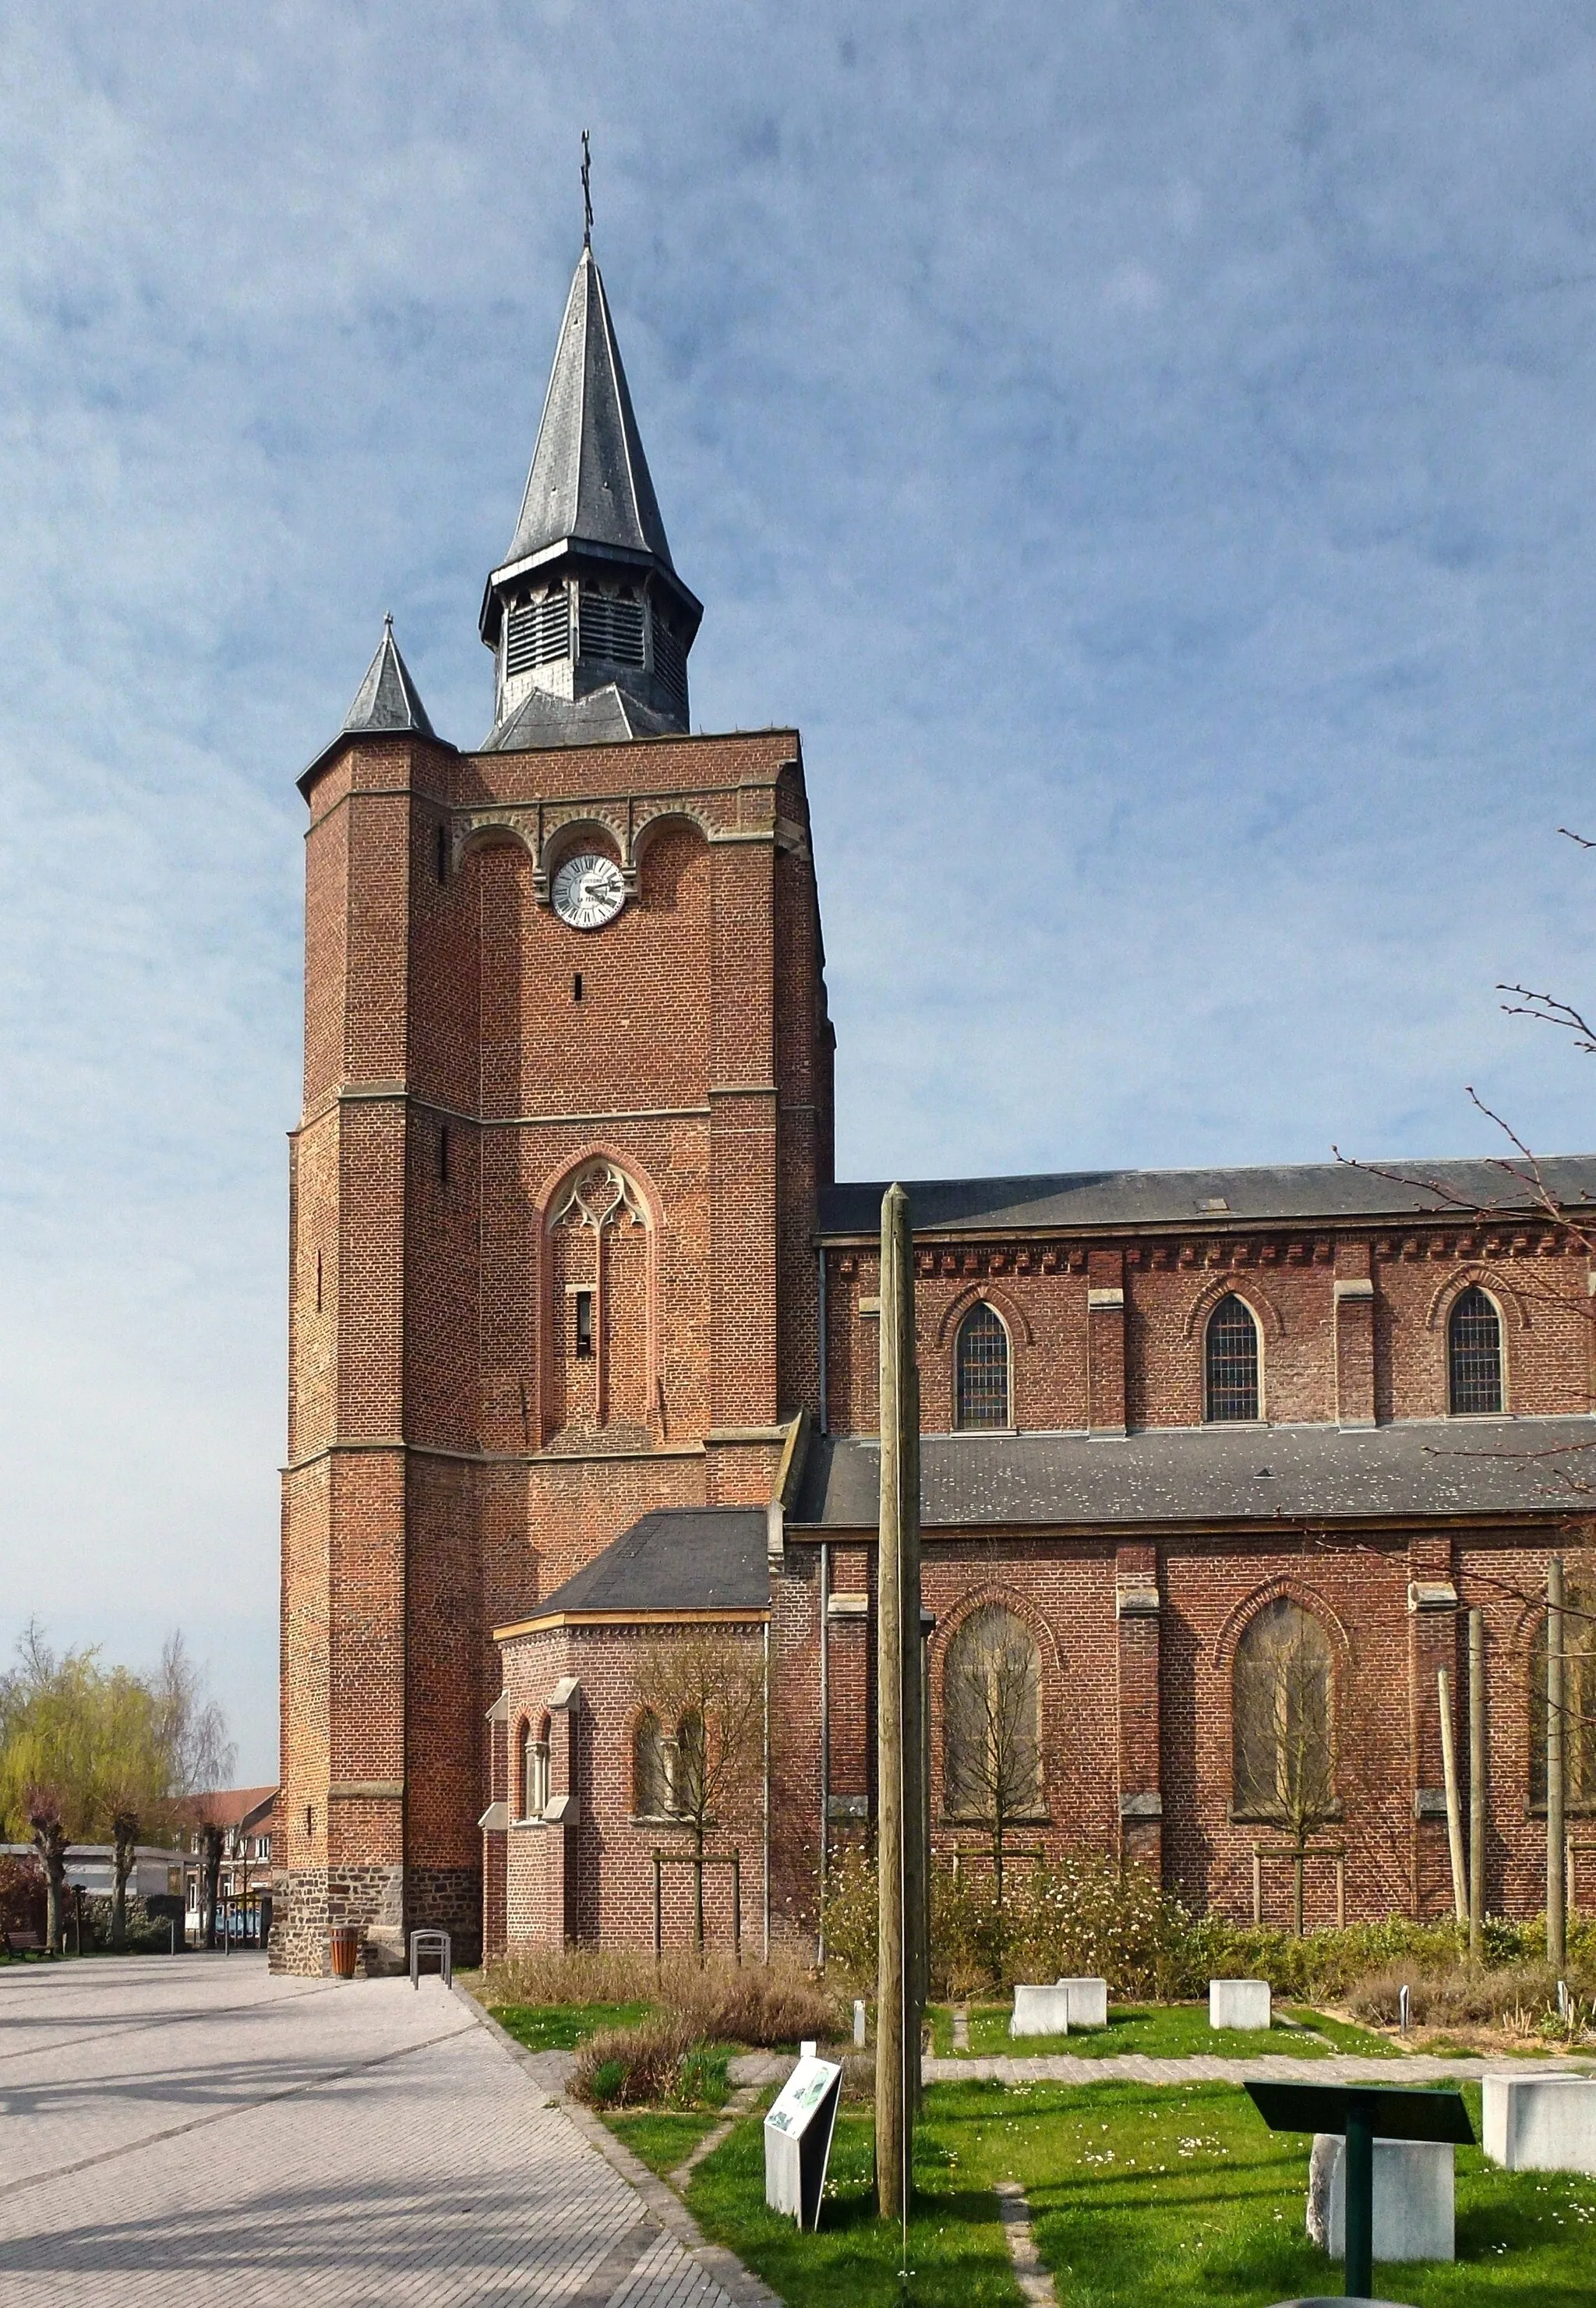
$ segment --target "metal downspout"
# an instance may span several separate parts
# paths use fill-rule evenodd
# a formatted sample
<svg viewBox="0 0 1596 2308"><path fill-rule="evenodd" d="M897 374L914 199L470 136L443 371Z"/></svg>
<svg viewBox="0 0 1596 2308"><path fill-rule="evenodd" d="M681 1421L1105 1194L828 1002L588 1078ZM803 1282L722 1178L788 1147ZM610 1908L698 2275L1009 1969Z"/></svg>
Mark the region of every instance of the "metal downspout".
<svg viewBox="0 0 1596 2308"><path fill-rule="evenodd" d="M828 1643L829 1569L829 1543L822 1540L819 1550L819 1906L817 1960L823 1968L826 1953L825 1916L828 1878L829 1750Z"/></svg>

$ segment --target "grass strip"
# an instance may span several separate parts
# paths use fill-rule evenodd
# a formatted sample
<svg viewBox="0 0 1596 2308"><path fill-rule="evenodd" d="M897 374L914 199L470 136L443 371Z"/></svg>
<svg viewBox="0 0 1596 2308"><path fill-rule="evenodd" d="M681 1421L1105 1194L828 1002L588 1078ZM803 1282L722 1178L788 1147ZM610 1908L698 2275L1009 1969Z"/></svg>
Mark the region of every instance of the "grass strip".
<svg viewBox="0 0 1596 2308"><path fill-rule="evenodd" d="M493 2007L493 2016L524 2047L531 2051L575 2050L600 2029L637 2024L648 2016L652 2007L641 2002L621 2004L503 2005Z"/></svg>

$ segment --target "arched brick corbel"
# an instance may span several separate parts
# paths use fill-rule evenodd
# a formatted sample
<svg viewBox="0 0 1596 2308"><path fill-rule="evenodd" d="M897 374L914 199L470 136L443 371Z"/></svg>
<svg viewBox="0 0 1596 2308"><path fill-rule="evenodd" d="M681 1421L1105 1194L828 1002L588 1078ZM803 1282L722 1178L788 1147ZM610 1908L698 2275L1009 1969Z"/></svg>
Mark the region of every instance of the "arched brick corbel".
<svg viewBox="0 0 1596 2308"><path fill-rule="evenodd" d="M1336 1654L1338 1675L1351 1665L1351 1646L1349 1633L1336 1611L1321 1591L1290 1573L1280 1574L1258 1585L1231 1607L1213 1641L1210 1655L1214 1672L1228 1676L1232 1669L1236 1649L1245 1628L1268 1604L1287 1598L1317 1618L1331 1639Z"/></svg>
<svg viewBox="0 0 1596 2308"><path fill-rule="evenodd" d="M1023 1306L1003 1287L982 1279L965 1287L950 1301L940 1318L934 1337L938 1348L943 1348L972 1307L980 1303L991 1303L1003 1319L1012 1341L1029 1346L1035 1344L1034 1329Z"/></svg>
<svg viewBox="0 0 1596 2308"><path fill-rule="evenodd" d="M1250 1309L1262 1331L1272 1331L1276 1338L1283 1336L1286 1327L1283 1315L1276 1302L1248 1275L1245 1281L1231 1272L1216 1275L1192 1298L1182 1323L1182 1336L1190 1340L1222 1298L1233 1295Z"/></svg>
<svg viewBox="0 0 1596 2308"><path fill-rule="evenodd" d="M1531 1327L1530 1316L1520 1292L1494 1265L1474 1261L1441 1282L1432 1296L1426 1316L1426 1327L1432 1331L1443 1327L1455 1299L1471 1287L1481 1287L1504 1312L1511 1313L1516 1327L1523 1331Z"/></svg>

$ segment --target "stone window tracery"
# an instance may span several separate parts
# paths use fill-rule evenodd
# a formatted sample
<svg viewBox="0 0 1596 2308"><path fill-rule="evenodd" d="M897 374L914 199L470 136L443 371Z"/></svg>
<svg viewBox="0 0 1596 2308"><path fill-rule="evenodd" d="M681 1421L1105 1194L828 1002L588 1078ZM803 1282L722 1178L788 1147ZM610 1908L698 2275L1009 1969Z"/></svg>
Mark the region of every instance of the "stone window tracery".
<svg viewBox="0 0 1596 2308"><path fill-rule="evenodd" d="M600 1233L608 1226L629 1224L646 1227L647 1216L636 1188L618 1165L602 1157L581 1165L566 1184L548 1219L551 1230L564 1225L589 1227Z"/></svg>

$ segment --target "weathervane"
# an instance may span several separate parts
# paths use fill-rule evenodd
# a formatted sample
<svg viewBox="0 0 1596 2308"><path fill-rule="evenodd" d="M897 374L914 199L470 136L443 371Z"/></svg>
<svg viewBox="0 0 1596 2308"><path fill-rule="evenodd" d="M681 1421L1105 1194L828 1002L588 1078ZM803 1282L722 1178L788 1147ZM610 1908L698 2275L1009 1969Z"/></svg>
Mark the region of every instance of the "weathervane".
<svg viewBox="0 0 1596 2308"><path fill-rule="evenodd" d="M584 128L581 136L582 151L581 174L584 211L584 246L590 246L593 221L593 213L590 196L590 157L588 132Z"/></svg>

